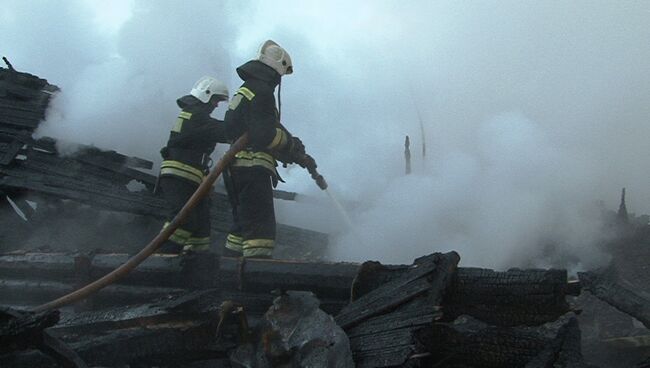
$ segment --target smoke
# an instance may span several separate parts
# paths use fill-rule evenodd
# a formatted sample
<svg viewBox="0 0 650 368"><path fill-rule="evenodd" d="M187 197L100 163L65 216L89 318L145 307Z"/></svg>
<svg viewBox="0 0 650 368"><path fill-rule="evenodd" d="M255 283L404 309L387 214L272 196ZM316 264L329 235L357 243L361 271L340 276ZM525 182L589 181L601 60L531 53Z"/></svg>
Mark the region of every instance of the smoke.
<svg viewBox="0 0 650 368"><path fill-rule="evenodd" d="M164 143L169 125L177 111L174 101L201 76L213 74L229 83L233 92L240 82L233 69L252 57L263 39L275 39L291 53L295 73L282 79L282 122L304 141L334 193L346 203L355 224L354 233L345 230L345 223L303 170L295 168L280 171L287 183L280 188L305 194L301 203L278 205L279 221L337 233L330 252L335 259L363 260L371 258L389 262L407 262L426 252L457 249L466 265L501 267L522 265L591 268L607 260L595 245L604 238L594 203L603 199L607 207L616 208L620 187L628 187L628 208L635 213L648 212L650 201L646 169L650 114L649 25L650 5L646 2L579 1L506 1L494 2L452 1L293 2L289 1L209 2L134 1L124 25L107 33L93 21L93 2L59 4L18 2L1 10L0 44L18 69L38 74L63 88L40 133L152 159ZM405 134L411 136L414 173L404 177L403 144ZM420 130L416 107L421 111L427 137L427 158L420 158Z"/></svg>
<svg viewBox="0 0 650 368"><path fill-rule="evenodd" d="M601 216L591 192L584 192L585 178L595 177L593 173L570 153L553 144L539 125L517 113L510 113L495 117L478 127L478 132L483 137L473 154L459 150L445 153L434 161L427 161L425 169L412 175L395 178L387 184L369 207L358 212L358 220L360 225L353 236L344 236L341 242L347 256L359 261L368 258L368 251L381 255L385 261L400 263L429 252L456 250L462 255L464 264L504 268L517 266L587 268L600 265L608 259L596 246L605 239L601 229Z"/></svg>
<svg viewBox="0 0 650 368"><path fill-rule="evenodd" d="M116 33L99 33L100 27L92 22L93 6L102 7L100 2L75 1L62 4L46 3L44 8L39 2L28 5L18 2L16 11L10 11L13 29L11 47L5 51L14 62L16 68L41 75L62 88L62 92L54 99L46 120L37 133L38 136L51 136L62 140L107 148L158 161L158 150L164 145L170 125L178 110L174 100L188 93L194 82L204 75L214 75L227 80L231 73L230 56L227 50L235 39L236 31L227 18L217 16L225 12L225 4L211 1L195 2L190 5L167 1L141 1L132 5L130 15ZM62 151L72 151L77 147L62 145ZM32 24L41 25L33 29L26 28ZM25 62L25 60L40 60L41 62Z"/></svg>

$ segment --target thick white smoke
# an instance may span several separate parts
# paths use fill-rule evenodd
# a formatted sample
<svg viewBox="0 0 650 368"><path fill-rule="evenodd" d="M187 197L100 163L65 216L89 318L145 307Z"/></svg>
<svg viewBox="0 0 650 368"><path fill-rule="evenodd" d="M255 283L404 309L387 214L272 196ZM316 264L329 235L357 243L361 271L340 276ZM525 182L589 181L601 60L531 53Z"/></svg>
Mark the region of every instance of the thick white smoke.
<svg viewBox="0 0 650 368"><path fill-rule="evenodd" d="M593 247L600 238L598 212L592 207L601 198L609 208L616 208L620 187L628 187L628 208L637 214L650 211L650 191L646 185L650 107L650 42L649 3L641 2L574 1L570 2L501 1L497 2L452 1L214 2L133 1L130 18L116 31L105 33L90 21L94 3L40 4L20 1L1 7L0 47L17 68L41 75L64 88L42 133L154 159L167 134L168 125L177 111L174 102L200 76L211 73L229 82L233 92L240 82L233 69L252 57L263 39L275 39L292 54L296 74L283 78L283 123L303 140L329 182L333 193L350 204L355 234L344 231L345 223L302 169L282 170L287 183L279 188L308 194L302 204L279 204L278 215L280 221L339 233L331 247L333 258L401 262L434 250L458 249L465 265L499 267L529 265L591 268L607 259ZM405 134L411 136L414 173L404 177L403 144ZM420 158L420 130L416 106L421 112L427 138L427 158ZM24 28L38 19L38 27Z"/></svg>
<svg viewBox="0 0 650 368"><path fill-rule="evenodd" d="M39 1L29 5L17 1L17 11L10 10L13 42L6 52L18 69L38 74L63 88L49 111L48 118L37 134L116 150L138 156L158 160L158 149L165 143L170 125L178 109L174 100L188 93L194 82L204 75L213 75L226 80L230 79L231 69L229 49L234 42L237 31L223 15L227 4L207 1L184 4L173 2L143 1L132 4L131 16L115 34L102 34L97 31L99 25L92 23L93 3L81 1L60 4L46 3L44 9ZM13 50L22 51L15 58L11 55Z"/></svg>

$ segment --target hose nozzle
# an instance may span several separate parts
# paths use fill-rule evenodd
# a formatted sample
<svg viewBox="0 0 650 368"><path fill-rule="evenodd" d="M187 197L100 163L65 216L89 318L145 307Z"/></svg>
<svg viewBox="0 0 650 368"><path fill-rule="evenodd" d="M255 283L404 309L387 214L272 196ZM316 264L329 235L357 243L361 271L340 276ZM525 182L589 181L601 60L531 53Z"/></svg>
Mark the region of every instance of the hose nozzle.
<svg viewBox="0 0 650 368"><path fill-rule="evenodd" d="M325 190L329 187L325 179L317 170L317 165L314 159L309 154L304 154L297 163L302 167L307 169L313 179L321 190Z"/></svg>

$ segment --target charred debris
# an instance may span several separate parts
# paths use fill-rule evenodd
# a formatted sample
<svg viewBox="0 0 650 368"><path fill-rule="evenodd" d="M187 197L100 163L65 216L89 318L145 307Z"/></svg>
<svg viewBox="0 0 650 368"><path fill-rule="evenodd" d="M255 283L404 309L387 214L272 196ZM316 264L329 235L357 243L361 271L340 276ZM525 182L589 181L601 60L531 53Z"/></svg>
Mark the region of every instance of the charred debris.
<svg viewBox="0 0 650 368"><path fill-rule="evenodd" d="M121 281L70 307L35 313L30 308L65 294L109 272L127 260L134 247L109 248L101 239L117 240L113 234L74 239L62 246L49 238L35 238L36 247L24 243L40 231L66 225L55 220L75 212L123 226L133 245L140 245L158 230L166 209L163 201L152 194L155 183L151 161L82 145L74 154L61 155L53 138L32 138L58 88L35 76L17 71L7 62L8 68L0 68L0 187L3 230L0 236L0 367L494 367L584 367L647 366L650 353L650 230L647 217L627 213L623 191L619 212L609 214L617 239L608 244L613 260L607 269L582 273L570 281L565 270L513 269L506 271L459 267L460 257L456 252L434 253L417 259L410 265L386 265L371 261L361 264L324 262L328 235L287 225L278 225L278 260L247 260L209 255L153 255ZM229 226L229 204L223 193L212 193L212 222L216 237L223 237ZM276 191L276 198L292 200L296 194ZM86 222L96 233L98 223Z"/></svg>

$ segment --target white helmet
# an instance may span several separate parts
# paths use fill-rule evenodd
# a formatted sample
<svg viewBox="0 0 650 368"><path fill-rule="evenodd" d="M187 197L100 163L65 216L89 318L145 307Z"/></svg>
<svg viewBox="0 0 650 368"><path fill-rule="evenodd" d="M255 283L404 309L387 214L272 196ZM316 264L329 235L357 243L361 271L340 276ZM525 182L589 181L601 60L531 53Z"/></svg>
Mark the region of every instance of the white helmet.
<svg viewBox="0 0 650 368"><path fill-rule="evenodd" d="M257 60L269 66L278 72L282 76L286 74L292 74L293 71L291 58L285 50L272 40L266 40L261 46L258 53Z"/></svg>
<svg viewBox="0 0 650 368"><path fill-rule="evenodd" d="M222 97L222 100L228 100L229 91L226 85L222 82L213 77L205 76L196 82L194 86L190 92L190 94L198 99L202 102L205 103L209 102L212 96L215 95Z"/></svg>

